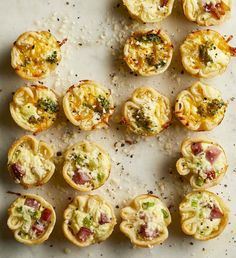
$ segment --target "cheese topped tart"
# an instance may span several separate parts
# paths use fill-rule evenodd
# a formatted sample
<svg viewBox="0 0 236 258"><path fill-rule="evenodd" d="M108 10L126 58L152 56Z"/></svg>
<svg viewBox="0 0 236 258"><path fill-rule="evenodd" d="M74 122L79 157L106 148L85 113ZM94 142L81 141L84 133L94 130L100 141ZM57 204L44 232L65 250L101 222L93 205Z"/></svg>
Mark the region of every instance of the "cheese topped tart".
<svg viewBox="0 0 236 258"><path fill-rule="evenodd" d="M199 191L194 191L185 196L179 207L181 218L181 223L182 229L185 234L193 236L196 240L208 240L212 239L216 237L223 231L227 224L229 215L229 210L222 199L214 193L203 190L197 190Z"/></svg>
<svg viewBox="0 0 236 258"><path fill-rule="evenodd" d="M145 23L147 23L160 22L171 14L174 2L174 0L123 0L124 5L126 6L130 14L133 18Z"/></svg>
<svg viewBox="0 0 236 258"><path fill-rule="evenodd" d="M149 31L142 31L134 32L128 39L124 47L124 59L127 64L132 71L139 74L143 76L150 76L160 74L166 71L170 64L172 59L173 51L173 46L169 37L164 31L160 30L153 30Z"/></svg>
<svg viewBox="0 0 236 258"><path fill-rule="evenodd" d="M47 129L52 126L57 117L59 109L59 106L57 98L54 92L46 87L44 86L34 85L30 87L23 86L18 89L13 96L13 100L10 104L10 110L12 117L17 124L24 129L32 132L37 133Z"/></svg>
<svg viewBox="0 0 236 258"><path fill-rule="evenodd" d="M181 150L183 157L178 160L176 164L177 170L179 174L185 176L189 175L191 186L196 189L205 189L217 185L221 181L225 174L228 166L226 157L225 153L223 149L219 144L212 140L204 138L193 138L185 140L182 144Z"/></svg>
<svg viewBox="0 0 236 258"><path fill-rule="evenodd" d="M48 76L52 71L56 69L61 60L61 45L65 42L59 43L55 38L50 32L46 31L29 31L31 32L26 32L19 36L17 40L14 43L11 53L11 63L17 74L24 79L31 80L37 80L42 79Z"/></svg>
<svg viewBox="0 0 236 258"><path fill-rule="evenodd" d="M42 141L38 141L35 137L27 135L18 139L10 148L8 154L8 169L15 182L18 183L27 188L42 185L48 182L52 176L55 170L55 166L53 162L53 150L46 143Z"/></svg>
<svg viewBox="0 0 236 258"><path fill-rule="evenodd" d="M122 221L120 225L120 229L126 236L130 238L132 244L139 247L151 247L155 245L163 243L168 237L168 231L167 227L171 222L171 217L170 213L168 209L165 205L157 196L144 194L136 197L130 204L130 205L122 209L120 214L122 219Z"/></svg>
<svg viewBox="0 0 236 258"><path fill-rule="evenodd" d="M84 247L88 246L92 244L99 243L107 239L111 235L116 224L116 218L112 207L101 197L97 195L84 195L75 197L73 201L66 209L64 213L63 231L66 238L76 245L80 247Z"/></svg>
<svg viewBox="0 0 236 258"><path fill-rule="evenodd" d="M111 160L109 154L104 150L98 144L90 142L84 141L73 145L69 148L65 154L65 160L63 168L63 175L68 184L77 190L83 192L90 191L96 189L100 187L105 183L108 178L110 174L111 166Z"/></svg>
<svg viewBox="0 0 236 258"><path fill-rule="evenodd" d="M200 82L196 82L189 88L179 93L176 100L175 109L175 116L179 119L181 123L189 129L195 131L209 131L213 129L220 124L224 117L227 107L227 103L222 99L221 94L218 90L214 88L204 84Z"/></svg>
<svg viewBox="0 0 236 258"><path fill-rule="evenodd" d="M170 125L172 119L172 115L171 106L169 99L159 93L155 89L148 87L143 87L136 89L133 93L132 97L125 104L123 110L123 116L122 123L124 123L130 131L136 134L144 136L152 136L156 135L166 128Z"/></svg>
<svg viewBox="0 0 236 258"><path fill-rule="evenodd" d="M52 206L40 196L31 194L25 194L16 199L11 205L8 210L9 216L7 222L8 227L14 232L14 236L16 240L24 244L31 245L39 244L47 240L51 233L54 227L56 220L56 215Z"/></svg>
<svg viewBox="0 0 236 258"><path fill-rule="evenodd" d="M229 46L228 41L221 35L217 32L212 30L199 30L201 31L196 31L189 34L183 44L181 45L180 50L182 59L182 63L186 71L194 76L202 78L210 78L218 75L223 73L226 69L230 61L231 56L236 56L236 49Z"/></svg>
<svg viewBox="0 0 236 258"><path fill-rule="evenodd" d="M63 106L65 114L69 121L76 126L78 126L82 130L90 130L98 128L107 128L109 119L114 111L114 106L113 101L110 90L93 81L88 80L84 80L79 82L79 84L73 86L68 89L66 94L63 99Z"/></svg>
<svg viewBox="0 0 236 258"><path fill-rule="evenodd" d="M231 0L207 0L209 1L203 0L183 0L183 8L185 16L191 21L196 22L198 25L203 26L209 26L216 25L221 23L227 18L230 16L231 10L232 5Z"/></svg>

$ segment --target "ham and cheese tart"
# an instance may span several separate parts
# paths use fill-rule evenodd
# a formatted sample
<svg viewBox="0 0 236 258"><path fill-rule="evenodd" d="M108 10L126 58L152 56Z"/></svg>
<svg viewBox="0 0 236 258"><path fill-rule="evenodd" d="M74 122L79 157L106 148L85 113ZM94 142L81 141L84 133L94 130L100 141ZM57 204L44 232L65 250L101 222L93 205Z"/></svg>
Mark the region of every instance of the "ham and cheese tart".
<svg viewBox="0 0 236 258"><path fill-rule="evenodd" d="M181 45L180 50L182 59L182 63L186 71L192 75L196 77L205 78L210 78L218 75L223 73L226 69L230 61L231 57L236 55L236 48L230 47L228 43L231 37L227 40L221 35L217 32L212 30L199 30L201 31L196 31L189 34L183 44Z"/></svg>
<svg viewBox="0 0 236 258"><path fill-rule="evenodd" d="M73 201L66 209L64 213L63 231L66 238L76 245L80 247L84 247L88 246L92 244L99 243L107 239L111 235L116 224L116 218L112 207L101 197L97 195L85 195L81 196L77 196Z"/></svg>
<svg viewBox="0 0 236 258"><path fill-rule="evenodd" d="M227 224L229 215L229 210L222 199L214 193L203 190L197 190L199 191L194 191L185 196L179 207L181 218L181 223L182 229L185 234L193 236L195 239L204 241L212 239L218 236L223 231Z"/></svg>
<svg viewBox="0 0 236 258"><path fill-rule="evenodd" d="M63 106L65 114L69 121L76 126L77 126L82 130L90 130L108 127L108 122L110 117L114 111L113 99L111 95L111 91L108 89L93 81L88 80L80 81L78 85L75 85L69 88L63 99Z"/></svg>
<svg viewBox="0 0 236 258"><path fill-rule="evenodd" d="M125 124L130 131L136 134L144 136L152 136L156 135L166 128L170 125L172 119L172 115L171 106L169 99L159 93L155 89L148 87L142 87L135 90L131 98L125 104L123 110L123 116L122 123Z"/></svg>
<svg viewBox="0 0 236 258"><path fill-rule="evenodd" d="M227 103L222 99L221 94L218 90L210 86L204 84L200 82L197 82L189 88L179 93L176 100L175 109L175 115L184 126L193 131L209 131L213 129L220 124L224 117L227 107Z"/></svg>
<svg viewBox="0 0 236 258"><path fill-rule="evenodd" d="M105 183L108 178L110 174L111 166L111 160L109 154L101 147L97 144L92 142L83 141L73 145L69 148L65 154L65 160L63 168L63 175L68 184L77 190L83 192L90 191L96 189L100 187Z"/></svg>
<svg viewBox="0 0 236 258"><path fill-rule="evenodd" d="M196 189L206 189L213 186L217 185L221 181L225 174L228 166L226 157L225 153L223 149L219 144L212 140L205 138L193 138L185 140L182 144L181 151L183 157L178 160L176 164L177 170L179 174L184 176L188 176L191 186Z"/></svg>
<svg viewBox="0 0 236 258"><path fill-rule="evenodd" d="M10 110L12 117L17 124L24 129L32 132L37 133L47 129L52 126L57 117L59 109L58 99L53 91L44 86L38 85L34 85L30 87L25 86L21 87L17 90L13 96L13 100L10 104Z"/></svg>
<svg viewBox="0 0 236 258"><path fill-rule="evenodd" d="M39 141L33 136L26 135L18 139L10 148L8 154L8 169L15 182L20 184L26 188L43 185L43 184L47 183L52 176L55 170L55 166L53 160L54 153L50 146L43 141Z"/></svg>
<svg viewBox="0 0 236 258"><path fill-rule="evenodd" d="M173 46L169 37L164 31L160 30L153 30L149 31L142 31L134 32L128 39L124 47L124 59L127 64L132 71L139 74L143 76L150 76L160 74L166 71L170 64L172 59L173 51Z"/></svg>
<svg viewBox="0 0 236 258"><path fill-rule="evenodd" d="M140 21L145 23L149 23L160 22L171 14L174 2L174 0L123 0L124 5L126 6L132 18L133 18Z"/></svg>
<svg viewBox="0 0 236 258"><path fill-rule="evenodd" d="M37 80L42 79L48 76L52 71L56 69L61 60L61 46L63 43L58 42L55 38L50 32L46 31L29 31L31 32L26 32L19 36L17 40L14 43L11 53L11 62L12 66L18 75L24 79L31 80Z"/></svg>
<svg viewBox="0 0 236 258"><path fill-rule="evenodd" d="M37 195L29 194L25 194L16 199L11 205L8 210L9 216L7 222L8 227L14 232L14 236L16 240L24 244L31 245L41 244L43 242L48 239L54 227L56 220L56 216L53 207L46 201L41 197Z"/></svg>
<svg viewBox="0 0 236 258"><path fill-rule="evenodd" d="M227 18L230 16L232 3L231 4L231 0L210 0L206 1L200 0L183 0L183 8L185 16L191 21L195 22L196 23L201 26L208 26L217 25L221 23Z"/></svg>
<svg viewBox="0 0 236 258"><path fill-rule="evenodd" d="M130 205L122 209L120 214L122 219L120 226L120 230L130 239L132 244L136 246L141 247L149 248L155 245L163 243L168 237L168 231L167 227L171 222L171 217L170 213L168 209L165 205L158 197L151 195L144 194L136 197L130 204Z"/></svg>

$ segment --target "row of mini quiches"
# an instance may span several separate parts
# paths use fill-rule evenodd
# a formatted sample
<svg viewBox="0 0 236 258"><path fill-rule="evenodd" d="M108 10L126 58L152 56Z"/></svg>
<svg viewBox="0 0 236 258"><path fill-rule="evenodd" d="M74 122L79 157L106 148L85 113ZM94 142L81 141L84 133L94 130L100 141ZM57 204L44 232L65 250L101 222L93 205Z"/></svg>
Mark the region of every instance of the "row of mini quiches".
<svg viewBox="0 0 236 258"><path fill-rule="evenodd" d="M184 13L188 20L192 21L196 23L201 26L209 26L216 25L221 23L229 17L231 13L232 5L231 0L210 0L206 1L198 0L183 0L182 3ZM147 23L160 22L171 14L174 2L174 0L123 0L124 5L126 6L130 14L133 18L142 22Z"/></svg>

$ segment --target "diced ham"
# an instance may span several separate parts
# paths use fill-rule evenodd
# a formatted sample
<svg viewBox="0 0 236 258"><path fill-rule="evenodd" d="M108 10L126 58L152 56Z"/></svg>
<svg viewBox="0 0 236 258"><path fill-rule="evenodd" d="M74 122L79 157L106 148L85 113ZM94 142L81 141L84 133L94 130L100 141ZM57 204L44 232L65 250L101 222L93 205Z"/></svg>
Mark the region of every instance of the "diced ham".
<svg viewBox="0 0 236 258"><path fill-rule="evenodd" d="M223 217L223 215L219 208L215 206L214 206L211 211L210 215L210 219L218 219Z"/></svg>
<svg viewBox="0 0 236 258"><path fill-rule="evenodd" d="M15 178L19 179L23 177L25 174L25 172L22 167L19 163L15 163L11 165L11 170L15 177Z"/></svg>
<svg viewBox="0 0 236 258"><path fill-rule="evenodd" d="M147 224L143 224L143 226L142 224L139 231L139 235L143 238L153 239L157 237L159 234L158 230L148 229L148 228Z"/></svg>
<svg viewBox="0 0 236 258"><path fill-rule="evenodd" d="M80 241L85 242L88 238L91 234L92 236L92 232L89 228L83 227L82 226L77 234L77 237Z"/></svg>
<svg viewBox="0 0 236 258"><path fill-rule="evenodd" d="M77 184L84 185L86 183L91 181L91 177L87 174L83 172L78 171L73 175L72 180Z"/></svg>
<svg viewBox="0 0 236 258"><path fill-rule="evenodd" d="M207 178L207 179L211 180L215 179L216 175L215 171L213 170L209 171L206 172Z"/></svg>
<svg viewBox="0 0 236 258"><path fill-rule="evenodd" d="M206 152L206 159L212 164L216 161L219 156L221 152L221 150L213 146L212 146L208 148Z"/></svg>
<svg viewBox="0 0 236 258"><path fill-rule="evenodd" d="M162 7L167 6L168 2L168 0L161 0L160 3L161 8Z"/></svg>
<svg viewBox="0 0 236 258"><path fill-rule="evenodd" d="M26 199L24 204L30 207L37 209L40 207L40 203L34 199L30 198L28 198Z"/></svg>
<svg viewBox="0 0 236 258"><path fill-rule="evenodd" d="M50 209L46 208L45 208L42 213L41 216L41 220L46 221L46 222L50 220L52 212Z"/></svg>
<svg viewBox="0 0 236 258"><path fill-rule="evenodd" d="M35 235L40 235L45 231L45 227L43 223L39 221L36 221L35 224L32 225L32 230L37 234Z"/></svg>
<svg viewBox="0 0 236 258"><path fill-rule="evenodd" d="M106 224L110 222L110 220L105 213L101 213L100 215L99 224L101 225Z"/></svg>
<svg viewBox="0 0 236 258"><path fill-rule="evenodd" d="M215 16L216 19L220 19L221 17L221 16L225 15L224 5L223 7L222 3L218 3L214 5L213 3L208 3L210 4L205 4L203 7L205 11L205 12L209 12L210 13L214 16Z"/></svg>
<svg viewBox="0 0 236 258"><path fill-rule="evenodd" d="M201 142L195 142L191 144L191 149L194 155L196 155L200 154L203 150Z"/></svg>

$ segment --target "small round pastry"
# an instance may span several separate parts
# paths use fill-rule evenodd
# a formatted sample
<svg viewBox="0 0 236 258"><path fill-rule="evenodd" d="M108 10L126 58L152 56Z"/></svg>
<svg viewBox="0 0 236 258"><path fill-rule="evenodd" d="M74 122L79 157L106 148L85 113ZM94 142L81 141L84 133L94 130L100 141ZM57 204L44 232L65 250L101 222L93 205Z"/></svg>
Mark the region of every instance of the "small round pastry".
<svg viewBox="0 0 236 258"><path fill-rule="evenodd" d="M127 0L123 0L123 3L127 8L132 18L133 18L142 22L146 23L150 23L159 22L168 17L171 13L173 8L174 0Z"/></svg>
<svg viewBox="0 0 236 258"><path fill-rule="evenodd" d="M227 107L227 103L222 99L221 94L218 90L210 86L204 84L200 82L195 82L192 86L185 90L179 93L176 100L175 109L175 115L184 126L193 131L209 131L213 129L221 123L224 117Z"/></svg>
<svg viewBox="0 0 236 258"><path fill-rule="evenodd" d="M123 116L122 123L125 124L130 131L136 134L144 136L153 136L159 134L163 130L167 128L170 124L172 119L172 114L171 105L169 99L159 93L155 89L148 87L142 87L135 90L131 98L125 104L123 110Z"/></svg>
<svg viewBox="0 0 236 258"><path fill-rule="evenodd" d="M219 144L212 140L205 138L190 138L192 139L187 139L182 143L181 150L183 157L178 160L176 164L177 170L179 174L184 176L188 176L190 181L191 186L196 189L206 189L213 186L217 185L221 181L225 174L227 170L228 166L226 157L225 153L223 149Z"/></svg>
<svg viewBox="0 0 236 258"><path fill-rule="evenodd" d="M183 0L183 8L185 16L191 21L195 22L196 23L201 26L209 26L221 24L223 22L229 17L231 12L232 4L231 0L210 0L206 1L198 0Z"/></svg>
<svg viewBox="0 0 236 258"><path fill-rule="evenodd" d="M53 162L53 158L54 154L52 149L48 145L48 144L42 141L38 141L35 137L27 135L18 139L10 148L8 154L8 169L15 182L20 184L26 188L40 186L48 182L52 176L55 170L55 166Z"/></svg>
<svg viewBox="0 0 236 258"><path fill-rule="evenodd" d="M170 64L172 59L173 53L173 46L169 37L164 31L160 30L152 30L150 31L142 31L134 32L128 39L124 47L124 59L127 64L132 71L139 74L143 76L148 76L157 75L162 73L166 71Z"/></svg>
<svg viewBox="0 0 236 258"><path fill-rule="evenodd" d="M92 244L99 243L107 239L111 235L116 224L116 218L112 207L101 197L97 195L84 195L82 196L78 196L74 198L73 202L69 204L64 213L63 231L66 238L76 245L80 247L84 247L88 246Z"/></svg>
<svg viewBox="0 0 236 258"><path fill-rule="evenodd" d="M108 122L110 117L114 111L114 106L113 101L110 90L93 81L87 80L83 80L78 83L78 85L74 85L68 89L63 99L63 106L65 114L69 121L73 124L81 129L86 131L95 129L106 128L108 127Z"/></svg>
<svg viewBox="0 0 236 258"><path fill-rule="evenodd" d="M193 236L195 239L204 241L212 239L216 237L222 233L228 222L229 212L230 212L228 208L220 197L213 193L205 190L198 190L190 193L185 196L179 207L181 218L181 223L182 229L185 234Z"/></svg>
<svg viewBox="0 0 236 258"><path fill-rule="evenodd" d="M24 129L32 132L37 133L47 129L52 126L57 117L59 109L59 106L57 98L54 92L48 88L44 86L38 85L34 85L30 87L25 86L21 87L15 92L13 96L13 100L10 104L10 110L12 117L17 124Z"/></svg>
<svg viewBox="0 0 236 258"><path fill-rule="evenodd" d="M167 227L171 222L171 216L169 211L165 204L157 197L153 195L144 194L136 197L130 204L130 205L122 209L120 214L122 219L120 226L120 230L130 239L132 244L139 247L149 248L162 243L168 238L168 231Z"/></svg>
<svg viewBox="0 0 236 258"><path fill-rule="evenodd" d="M63 176L68 184L78 191L85 192L93 190L98 188L102 186L107 180L110 174L111 166L111 160L109 154L101 147L97 144L92 142L83 141L73 145L69 148L65 154L65 160L63 168Z"/></svg>
<svg viewBox="0 0 236 258"><path fill-rule="evenodd" d="M17 198L11 205L8 210L9 216L7 222L8 227L14 232L14 236L16 240L24 244L31 245L41 244L48 239L54 227L56 220L56 215L52 206L40 196L32 194L26 194Z"/></svg>
<svg viewBox="0 0 236 258"><path fill-rule="evenodd" d="M212 30L199 30L201 31L196 31L189 34L184 42L180 48L182 63L186 71L192 75L196 77L203 78L211 78L221 74L225 71L230 61L231 57L236 55L236 48L230 47L228 43L231 38L227 40L221 35L217 32Z"/></svg>

